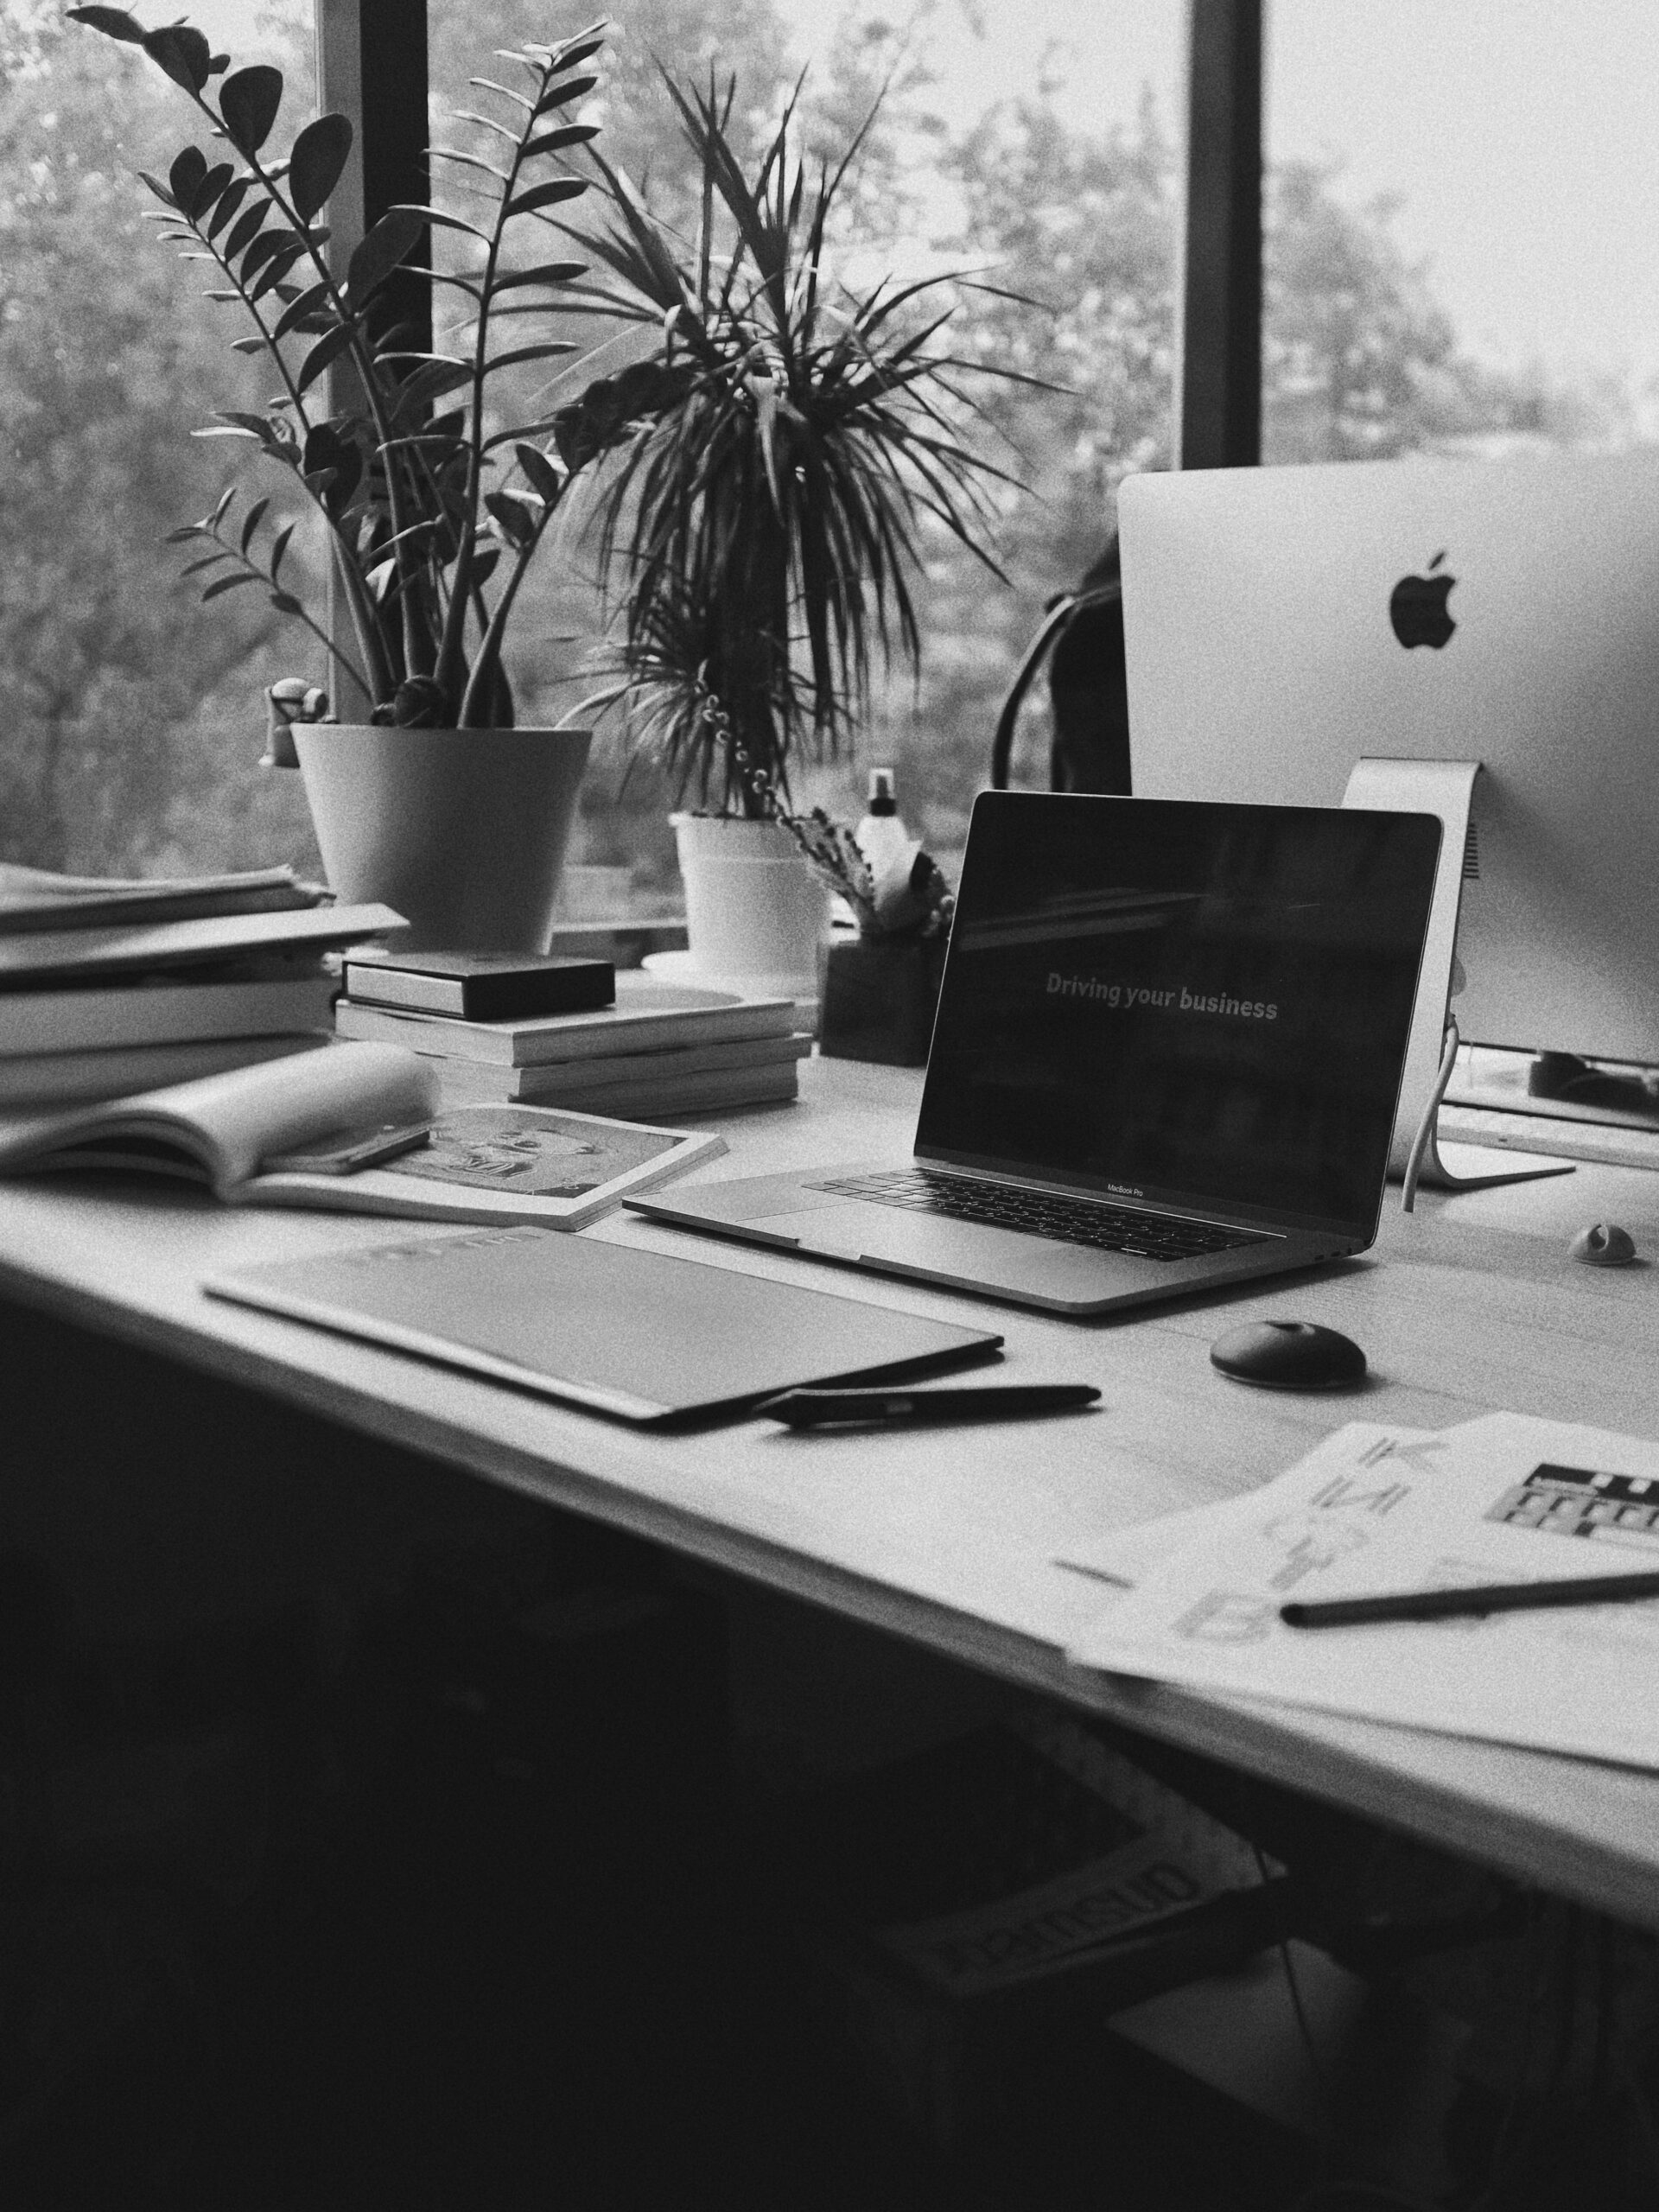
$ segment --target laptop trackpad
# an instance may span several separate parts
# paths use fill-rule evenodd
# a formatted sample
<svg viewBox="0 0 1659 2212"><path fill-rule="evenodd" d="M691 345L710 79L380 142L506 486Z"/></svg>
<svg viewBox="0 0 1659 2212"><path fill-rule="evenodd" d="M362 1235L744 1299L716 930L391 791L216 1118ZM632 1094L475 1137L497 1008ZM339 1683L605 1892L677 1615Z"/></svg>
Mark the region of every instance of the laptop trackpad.
<svg viewBox="0 0 1659 2212"><path fill-rule="evenodd" d="M772 1234L798 1239L801 1249L845 1258L905 1262L947 1270L957 1265L968 1275L984 1275L1000 1243L1012 1254L1053 1253L1053 1245L1014 1232L901 1208L854 1203L765 1216L753 1225Z"/></svg>

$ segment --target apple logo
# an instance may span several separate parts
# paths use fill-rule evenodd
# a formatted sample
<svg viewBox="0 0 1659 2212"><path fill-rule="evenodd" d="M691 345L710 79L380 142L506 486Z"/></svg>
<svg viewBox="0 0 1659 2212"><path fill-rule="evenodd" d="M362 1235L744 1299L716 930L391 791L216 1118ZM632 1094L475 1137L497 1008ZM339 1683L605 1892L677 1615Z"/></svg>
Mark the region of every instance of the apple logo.
<svg viewBox="0 0 1659 2212"><path fill-rule="evenodd" d="M1450 575L1435 575L1446 556L1443 549L1428 565L1429 574L1404 575L1395 586L1389 600L1389 620L1397 639L1408 650L1420 645L1439 650L1446 645L1457 626L1446 602L1457 580Z"/></svg>

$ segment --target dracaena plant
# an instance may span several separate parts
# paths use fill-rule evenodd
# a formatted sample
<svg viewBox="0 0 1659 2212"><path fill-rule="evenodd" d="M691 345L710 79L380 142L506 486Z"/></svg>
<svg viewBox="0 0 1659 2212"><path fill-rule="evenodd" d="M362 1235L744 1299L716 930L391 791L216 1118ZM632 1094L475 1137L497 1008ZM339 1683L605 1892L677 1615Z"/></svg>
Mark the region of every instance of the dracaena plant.
<svg viewBox="0 0 1659 2212"><path fill-rule="evenodd" d="M501 646L521 584L572 478L677 386L677 371L656 362L595 382L571 403L524 422L502 423L496 411L499 373L580 352L557 334L504 344L499 332L557 311L587 270L569 258L544 259L555 212L589 188L568 165L596 130L570 117L597 82L586 68L602 47L602 22L554 46L530 45L503 56L512 83L474 78L480 109L460 118L473 143L429 151L454 184L455 207L400 206L383 215L340 268L318 219L343 174L353 141L347 118L327 113L305 124L280 157L268 150L283 99L283 74L266 64L236 69L187 22L147 30L124 10L90 4L68 12L99 33L142 48L195 107L213 149L186 144L163 179L146 175L164 239L212 271L209 296L243 308L254 327L234 347L266 358L280 388L263 412L227 410L200 435L250 440L320 514L353 643L331 637L284 580L283 561L296 521L229 486L207 517L174 531L208 601L242 587L263 587L276 611L305 624L372 702L374 721L471 728L508 726L514 717ZM397 317L395 278L423 250L431 224L466 241L463 267L429 278L459 308L458 324L434 348L417 346ZM324 373L339 362L355 397L330 412Z"/></svg>
<svg viewBox="0 0 1659 2212"><path fill-rule="evenodd" d="M667 403L635 424L595 480L593 522L604 573L617 582L619 679L611 696L626 706L634 739L665 760L682 791L722 812L763 817L789 810L788 761L798 745L832 752L868 701L873 648L917 663L921 639L911 587L921 520L931 517L992 569L993 484L1014 480L963 442L967 372L1014 374L950 353L938 340L954 309L936 301L937 289L968 281L950 274L853 293L834 283L830 264L839 197L869 123L839 163L811 181L793 147L798 125L792 103L749 175L732 143L734 86L687 93L668 85L701 172L701 219L695 238L677 236L598 155L613 220L566 232L608 274L589 290L588 307L666 332L662 362L678 381Z"/></svg>

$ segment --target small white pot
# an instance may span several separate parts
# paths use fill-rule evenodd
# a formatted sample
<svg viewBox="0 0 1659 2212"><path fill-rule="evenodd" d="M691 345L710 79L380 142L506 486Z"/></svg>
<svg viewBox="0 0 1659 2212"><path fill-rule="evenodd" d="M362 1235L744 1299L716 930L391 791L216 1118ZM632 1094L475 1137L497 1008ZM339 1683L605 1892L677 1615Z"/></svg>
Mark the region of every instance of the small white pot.
<svg viewBox="0 0 1659 2212"><path fill-rule="evenodd" d="M676 813L671 817L685 890L690 959L699 973L741 981L746 978L797 979L807 993L816 991L819 947L829 934L830 894L810 868L786 830L774 822Z"/></svg>
<svg viewBox="0 0 1659 2212"><path fill-rule="evenodd" d="M459 730L319 723L294 725L293 734L328 883L341 899L382 901L403 913L411 926L400 944L469 950L544 952L548 946L566 847L591 742L591 731L537 728Z"/></svg>

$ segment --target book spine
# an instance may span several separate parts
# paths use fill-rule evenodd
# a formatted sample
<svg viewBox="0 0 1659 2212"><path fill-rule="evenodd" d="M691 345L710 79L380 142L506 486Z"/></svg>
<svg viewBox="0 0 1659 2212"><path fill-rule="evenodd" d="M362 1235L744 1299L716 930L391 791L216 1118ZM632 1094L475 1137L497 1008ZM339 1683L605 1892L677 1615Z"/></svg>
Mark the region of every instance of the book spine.
<svg viewBox="0 0 1659 2212"><path fill-rule="evenodd" d="M0 1061L22 1055L141 1047L213 1038L266 1036L330 1028L335 979L319 973L223 983L183 982L156 986L130 984L66 991L0 992Z"/></svg>
<svg viewBox="0 0 1659 2212"><path fill-rule="evenodd" d="M30 1055L0 1060L0 1105L10 1109L91 1103L130 1096L301 1052L322 1049L327 1039L316 1034L246 1039L209 1039L119 1049Z"/></svg>
<svg viewBox="0 0 1659 2212"><path fill-rule="evenodd" d="M595 1084L553 1100L514 1091L507 1103L556 1104L576 1110L626 1118L642 1115L671 1118L675 1114L785 1101L798 1095L797 1065L792 1060L782 1065L694 1075L662 1082Z"/></svg>
<svg viewBox="0 0 1659 2212"><path fill-rule="evenodd" d="M743 1070L782 1068L810 1053L811 1039L806 1036L787 1036L592 1058L569 1064L526 1066L505 1071L512 1096L528 1101L560 1100L603 1086L620 1087L648 1084L661 1088L690 1077L734 1077Z"/></svg>
<svg viewBox="0 0 1659 2212"><path fill-rule="evenodd" d="M463 1019L467 1016L462 978L439 976L346 961L344 977L346 990L353 1001L369 1006Z"/></svg>
<svg viewBox="0 0 1659 2212"><path fill-rule="evenodd" d="M470 1025L413 1010L399 1011L364 1003L347 995L335 1007L336 1033L345 1038L397 1043L412 1051L479 1069L551 1066L667 1049L766 1038L787 1038L795 1031L796 1010L791 1001L780 1001L656 1014L632 1014L620 1008L613 1017L572 1015L530 1025Z"/></svg>

